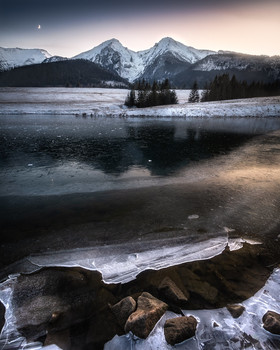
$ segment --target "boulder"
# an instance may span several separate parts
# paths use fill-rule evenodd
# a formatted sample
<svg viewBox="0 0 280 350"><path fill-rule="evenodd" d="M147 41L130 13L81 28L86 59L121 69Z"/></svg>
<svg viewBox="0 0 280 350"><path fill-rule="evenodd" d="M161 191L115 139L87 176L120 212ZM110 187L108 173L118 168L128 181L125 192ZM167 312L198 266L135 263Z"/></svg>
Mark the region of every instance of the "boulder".
<svg viewBox="0 0 280 350"><path fill-rule="evenodd" d="M237 318L241 316L245 309L245 307L241 305L237 304L233 304L235 305L227 305L227 309L231 314L233 318Z"/></svg>
<svg viewBox="0 0 280 350"><path fill-rule="evenodd" d="M130 296L127 297L123 299L119 302L111 307L111 309L115 316L118 322L121 327L124 327L126 322L128 318L136 309L136 301Z"/></svg>
<svg viewBox="0 0 280 350"><path fill-rule="evenodd" d="M154 297L150 294L144 291L139 297L137 303L137 307L136 311L131 314L128 319L125 325L125 333L130 331L137 336L142 339L146 339L156 324L168 308L167 304Z"/></svg>
<svg viewBox="0 0 280 350"><path fill-rule="evenodd" d="M183 317L179 317L167 320L164 325L164 330L165 338L168 344L173 345L180 343L194 336L195 334L196 329L197 325L197 320L192 316L181 316Z"/></svg>
<svg viewBox="0 0 280 350"><path fill-rule="evenodd" d="M280 335L280 314L277 313L273 311L267 311L262 320L264 329L270 332L271 333Z"/></svg>
<svg viewBox="0 0 280 350"><path fill-rule="evenodd" d="M158 288L160 294L168 301L177 304L186 304L188 301L189 296L187 292L183 293L181 290L174 282L171 278L167 277L165 277L160 284Z"/></svg>

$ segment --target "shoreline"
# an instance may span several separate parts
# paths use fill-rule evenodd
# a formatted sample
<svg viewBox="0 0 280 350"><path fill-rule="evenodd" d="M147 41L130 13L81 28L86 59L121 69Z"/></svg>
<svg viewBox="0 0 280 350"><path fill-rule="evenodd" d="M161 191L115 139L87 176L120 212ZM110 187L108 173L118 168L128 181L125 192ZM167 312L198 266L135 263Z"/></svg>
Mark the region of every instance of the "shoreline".
<svg viewBox="0 0 280 350"><path fill-rule="evenodd" d="M98 116L132 118L137 117L192 118L205 117L209 118L256 117L280 117L280 96L268 97L260 97L244 99L193 103L188 103L187 101L190 90L177 90L179 103L175 105L157 106L138 109L134 108L129 109L124 106L124 101L129 90L93 88L0 88L0 116L3 115L73 115L87 117L100 117Z"/></svg>
<svg viewBox="0 0 280 350"><path fill-rule="evenodd" d="M195 342L203 342L203 332L215 332L215 328L210 324L217 322L218 331L224 333L223 337L215 339L222 345L227 338L249 339L248 343L261 345L265 333L266 340L275 345L272 349L276 349L280 342L279 337L263 330L260 315L271 309L279 313L278 300L273 299L275 290L265 286L272 277L276 283L279 272L279 263L274 260L263 246L246 244L242 248L234 251L225 250L220 254L210 259L190 262L157 270L148 270L139 274L136 279L124 284L107 284L102 281L102 275L98 272L79 268L55 267L43 268L31 274L24 274L5 282L5 304L10 306L6 315L7 321L13 317L17 318L17 325L7 324L2 336L10 337L17 336L17 341L24 342L27 337L29 342L38 342L47 345L49 341L53 344L68 346L60 348L67 349L76 345L81 349L90 346L94 349L112 348L117 349L116 342L142 342L148 346L157 333L162 331L164 319L184 315L194 315L199 321ZM136 301L143 292L149 293L154 297L168 304L168 311L146 340L136 339L132 334L124 336L125 332L119 324L110 307L129 295ZM169 277L184 294L189 295L187 300L171 301L160 292L159 285ZM235 320L225 308L233 304L243 305L245 309L242 316ZM250 338L250 331L246 330L244 334L237 327L250 328L249 318L254 324L254 337ZM6 294L9 288L14 292L10 295ZM166 349L167 345L163 340L162 348ZM193 339L189 339L188 343L192 345ZM210 319L207 310L211 311ZM223 324L223 318L228 325ZM156 337L153 341L159 341Z"/></svg>

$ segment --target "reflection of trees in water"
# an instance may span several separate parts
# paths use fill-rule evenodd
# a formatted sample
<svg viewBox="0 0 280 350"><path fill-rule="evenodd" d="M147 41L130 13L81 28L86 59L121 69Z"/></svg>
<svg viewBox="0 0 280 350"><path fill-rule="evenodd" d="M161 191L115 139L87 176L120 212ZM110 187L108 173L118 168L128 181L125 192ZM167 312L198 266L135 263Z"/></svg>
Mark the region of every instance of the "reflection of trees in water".
<svg viewBox="0 0 280 350"><path fill-rule="evenodd" d="M101 170L105 173L120 175L133 166L139 166L150 170L152 174L165 176L177 171L191 162L209 158L220 154L224 154L248 140L253 135L206 131L199 129L182 128L179 138L175 126L165 125L159 125L139 126L126 126L126 137L98 137L92 136L80 137L76 134L58 138L51 135L35 135L21 136L8 140L3 140L2 161L9 163L9 154L19 152L27 156L36 157L38 161L36 165L49 166L55 166L57 161L79 162Z"/></svg>

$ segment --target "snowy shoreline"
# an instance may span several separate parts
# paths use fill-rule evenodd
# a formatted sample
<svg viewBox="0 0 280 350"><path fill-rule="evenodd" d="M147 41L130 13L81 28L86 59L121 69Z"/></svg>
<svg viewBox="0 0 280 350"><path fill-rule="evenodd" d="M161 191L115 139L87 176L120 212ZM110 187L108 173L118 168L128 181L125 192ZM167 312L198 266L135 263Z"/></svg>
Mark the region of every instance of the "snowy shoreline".
<svg viewBox="0 0 280 350"><path fill-rule="evenodd" d="M177 117L181 118L204 117L280 117L280 96L255 98L197 103L192 104L187 102L190 90L176 90L179 102L177 105L159 106L139 109L137 108L128 109L123 104L128 92L126 89L92 88L0 88L0 115L20 115L24 114L57 115L70 115L94 117L102 116L113 117Z"/></svg>

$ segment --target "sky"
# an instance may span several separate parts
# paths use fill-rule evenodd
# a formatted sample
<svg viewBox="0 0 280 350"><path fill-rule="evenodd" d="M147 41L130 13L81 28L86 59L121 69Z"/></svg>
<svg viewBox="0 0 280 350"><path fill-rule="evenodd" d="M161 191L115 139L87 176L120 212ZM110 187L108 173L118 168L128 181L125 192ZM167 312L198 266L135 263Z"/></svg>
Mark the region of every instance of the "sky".
<svg viewBox="0 0 280 350"><path fill-rule="evenodd" d="M103 41L115 38L131 50L138 51L150 48L163 37L170 37L187 45L198 49L227 50L251 54L280 55L280 0L153 0L16 0L0 0L0 47L38 48L46 49L50 54L71 57L99 45Z"/></svg>

